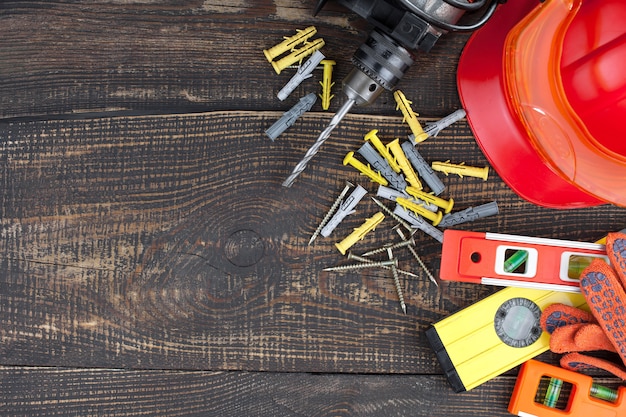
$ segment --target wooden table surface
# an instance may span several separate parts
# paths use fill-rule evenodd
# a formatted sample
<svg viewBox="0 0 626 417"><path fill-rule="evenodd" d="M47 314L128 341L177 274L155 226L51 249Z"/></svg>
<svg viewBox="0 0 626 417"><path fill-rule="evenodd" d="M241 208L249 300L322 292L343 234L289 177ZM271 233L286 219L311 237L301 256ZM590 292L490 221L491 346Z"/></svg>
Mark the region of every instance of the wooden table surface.
<svg viewBox="0 0 626 417"><path fill-rule="evenodd" d="M409 314L402 314L390 271L323 272L325 267L347 262L333 244L377 210L367 197L329 238L320 237L310 247L306 243L346 181L360 184L375 194L376 187L341 162L346 153L359 147L367 131L377 128L385 141L409 133L388 91L374 105L353 110L290 189L280 185L344 100L338 84L351 68L350 57L370 30L363 20L332 2L315 18L312 14L316 1L114 0L103 2L70 0L66 1L3 1L0 11L0 415L57 416L64 415L407 416L504 416L517 371L512 371L463 394L455 394L448 385L423 333L429 325L497 291L493 287L456 283L432 284L407 252L397 251L401 267L419 274L419 279L400 276ZM624 227L626 210L611 206L561 211L537 207L517 197L492 170L489 179L445 177L445 196L454 198L457 210L496 200L501 213L457 228L585 241ZM273 143L263 131L307 92L318 92L319 70L282 103L275 95L292 74L275 74L262 52L298 29L314 24L326 42L322 52L335 61L335 95L329 112L317 105ZM427 54L420 54L400 86L426 123L460 108L454 71L468 34L448 34ZM464 120L419 146L426 160L450 160L480 166L487 164ZM416 235L418 252L434 275L439 271L441 244L421 232ZM388 218L353 249L358 253L398 239ZM556 356L547 352L541 357L554 363Z"/></svg>

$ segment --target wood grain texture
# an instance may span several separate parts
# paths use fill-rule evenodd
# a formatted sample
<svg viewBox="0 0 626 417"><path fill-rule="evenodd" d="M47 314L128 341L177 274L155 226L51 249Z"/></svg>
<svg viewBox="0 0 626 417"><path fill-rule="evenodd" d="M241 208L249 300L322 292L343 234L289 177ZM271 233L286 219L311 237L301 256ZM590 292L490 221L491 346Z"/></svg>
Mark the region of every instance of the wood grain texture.
<svg viewBox="0 0 626 417"><path fill-rule="evenodd" d="M3 415L54 416L79 415L83 416L106 415L127 416L148 415L173 417L180 416L221 416L225 415L250 416L320 417L379 416L423 416L444 417L460 415L475 417L500 417L511 416L506 411L509 393L514 385L514 377L500 377L474 390L460 395L441 389L442 376L419 376L315 374L290 373L286 374L235 372L141 371L96 369L92 370L53 368L15 368L0 368L0 397L4 399L0 409Z"/></svg>
<svg viewBox="0 0 626 417"><path fill-rule="evenodd" d="M289 79L294 70L276 74L261 52L295 33L295 29L315 25L326 44L322 51L337 63L334 70L334 80L341 80L352 68L350 60L355 50L366 37L369 28L360 18L331 3L316 17L312 17L315 1L242 1L227 5L219 1L137 1L112 0L105 2L49 2L7 1L0 4L0 31L3 41L0 45L0 117L28 117L106 112L137 113L173 113L222 110L285 110L311 89L318 91L321 71L293 92L295 99L282 104L275 95ZM466 34L451 34L442 39L429 54L416 54L416 63L402 82L403 90L419 105L416 110L425 116L442 116L459 106L454 75L459 53L467 38ZM392 113L383 102L394 102L390 94L385 94L376 104L354 111L375 114ZM330 110L336 110L341 103L338 82L336 96Z"/></svg>
<svg viewBox="0 0 626 417"><path fill-rule="evenodd" d="M279 115L275 113L218 112L192 115L131 117L11 123L3 129L1 252L0 334L3 342L0 349L5 364L187 369L381 373L438 373L438 367L422 333L428 325L494 291L489 287L451 283L436 289L426 278L402 280L410 315L401 314L390 274L386 271L370 270L348 273L323 273L322 268L345 262L333 245L378 210L368 199L329 237L307 247L308 239L346 180L365 185L373 194L377 189L340 162L348 151L358 148L368 130L377 126L383 139L407 134L400 117L349 116L290 190L279 185L312 141L310 132L320 129L326 117L310 113L273 143L262 132ZM523 202L494 175L487 182L474 178L446 177L447 195L455 198L457 210L497 199L502 213L464 227L479 230L589 240L622 226L624 210L608 206L559 213ZM486 164L464 122L419 146L426 160L458 159L477 166ZM356 251L374 248L395 240L389 219L355 246ZM426 235L418 236L418 248L426 263L437 273L441 244ZM402 268L422 273L406 252L402 254Z"/></svg>
<svg viewBox="0 0 626 417"><path fill-rule="evenodd" d="M346 262L333 245L378 209L367 197L330 238L319 238L309 247L308 239L347 180L364 185L373 194L377 188L341 162L347 152L358 149L366 132L376 127L385 142L408 133L390 93L384 93L374 105L353 110L289 190L280 185L343 101L337 87L330 112L321 112L318 104L273 143L262 133L303 95L319 89L320 72L304 82L284 103L275 98L292 73L275 74L262 52L298 29L314 24L327 43L322 52L337 62L333 77L339 82L351 69L350 58L369 30L363 20L330 1L317 17L311 16L316 1L116 0L0 1L0 343L0 415L132 415L439 416L505 416L515 370L462 395L452 394L423 335L430 324L492 293L496 288L458 283L431 284L406 251L396 251L401 267L421 275L419 279L400 277L409 314L402 315L390 272L377 270L332 274L321 269ZM492 170L488 182L472 178L445 177L445 197L454 197L457 210L496 200L501 214L457 228L587 241L624 227L626 210L610 206L562 211L540 208L518 198ZM416 53L416 63L399 85L426 122L460 108L454 72L468 34L446 34L428 54ZM418 146L427 161L448 160L480 166L487 164L466 123L462 121ZM398 239L388 218L353 249L358 253ZM417 250L435 275L439 269L441 245L420 233ZM539 358L553 363L559 358L547 352Z"/></svg>
<svg viewBox="0 0 626 417"><path fill-rule="evenodd" d="M0 371L0 396L3 400L0 410L5 416L26 415L31 417L76 415L87 416L129 416L146 415L176 417L181 416L222 416L226 414L241 416L329 417L372 416L402 417L407 416L423 416L442 417L457 416L482 417L506 417L511 415L506 411L516 378L505 376L498 377L468 392L456 395L450 390L442 390L443 377L434 375L370 375L236 372L222 372L86 369L2 367ZM616 387L617 379L597 378L596 382L604 386Z"/></svg>

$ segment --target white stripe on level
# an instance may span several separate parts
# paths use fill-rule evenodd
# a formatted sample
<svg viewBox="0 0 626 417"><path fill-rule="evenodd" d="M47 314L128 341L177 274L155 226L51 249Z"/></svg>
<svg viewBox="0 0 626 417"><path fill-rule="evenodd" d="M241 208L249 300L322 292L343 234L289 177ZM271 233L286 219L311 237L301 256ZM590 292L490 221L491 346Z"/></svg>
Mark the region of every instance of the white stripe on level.
<svg viewBox="0 0 626 417"><path fill-rule="evenodd" d="M481 283L486 285L519 287L520 288L534 289L554 291L577 293L580 293L580 286L574 286L555 284L538 283L532 282L512 280L506 280L494 278L481 277Z"/></svg>
<svg viewBox="0 0 626 417"><path fill-rule="evenodd" d="M512 242L529 244L570 248L596 250L605 250L605 245L593 243L544 238L523 236L485 232L485 240L491 240Z"/></svg>

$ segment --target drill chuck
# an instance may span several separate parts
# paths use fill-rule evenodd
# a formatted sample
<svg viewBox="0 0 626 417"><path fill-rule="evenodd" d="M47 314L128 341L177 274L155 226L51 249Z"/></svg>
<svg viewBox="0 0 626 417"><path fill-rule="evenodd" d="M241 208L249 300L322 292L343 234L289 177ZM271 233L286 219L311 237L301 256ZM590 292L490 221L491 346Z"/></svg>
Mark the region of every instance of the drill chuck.
<svg viewBox="0 0 626 417"><path fill-rule="evenodd" d="M390 90L394 88L414 62L410 52L389 36L374 29L370 34L367 40L357 49L352 59L354 68L343 81L343 92L358 105L371 104L382 93L383 89Z"/></svg>

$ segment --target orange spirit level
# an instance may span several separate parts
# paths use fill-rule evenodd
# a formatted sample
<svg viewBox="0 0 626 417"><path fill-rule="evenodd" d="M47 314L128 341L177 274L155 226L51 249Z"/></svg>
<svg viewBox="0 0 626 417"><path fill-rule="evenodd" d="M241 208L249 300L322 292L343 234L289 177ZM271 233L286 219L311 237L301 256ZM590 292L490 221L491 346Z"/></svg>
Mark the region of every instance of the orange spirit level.
<svg viewBox="0 0 626 417"><path fill-rule="evenodd" d="M555 291L580 292L579 277L582 271L594 258L603 258L608 263L604 245L592 243L491 233L469 232L449 229L444 232L440 276L442 280L470 282L492 285L520 287Z"/></svg>
<svg viewBox="0 0 626 417"><path fill-rule="evenodd" d="M510 413L520 416L553 417L569 416L594 417L617 417L626 415L626 387L620 387L615 390L595 384L590 376L585 375L531 359L523 364L520 370L508 409Z"/></svg>

